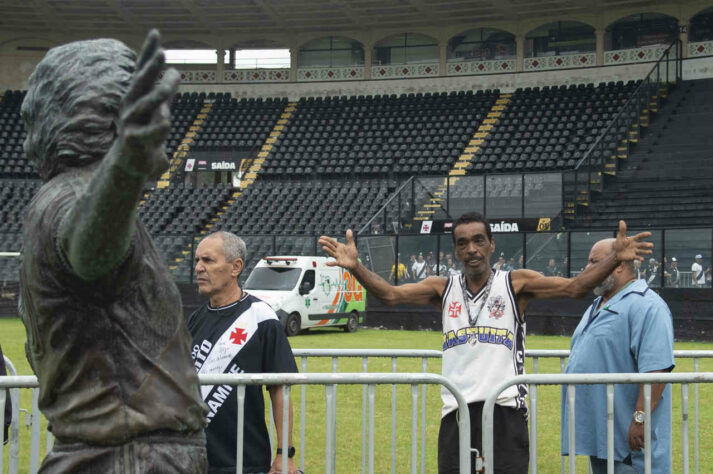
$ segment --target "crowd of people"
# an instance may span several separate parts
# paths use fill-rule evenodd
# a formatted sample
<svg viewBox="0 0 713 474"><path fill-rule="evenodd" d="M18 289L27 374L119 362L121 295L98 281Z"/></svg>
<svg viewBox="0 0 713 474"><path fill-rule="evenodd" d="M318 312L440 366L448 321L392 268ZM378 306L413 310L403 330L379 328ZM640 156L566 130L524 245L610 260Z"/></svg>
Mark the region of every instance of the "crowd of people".
<svg viewBox="0 0 713 474"><path fill-rule="evenodd" d="M664 286L668 288L698 288L711 287L711 281L713 274L713 268L709 265L704 268L703 258L702 254L697 254L689 270L687 264L683 267L679 266L679 260L675 257L663 257L663 265L655 258L651 258L646 262L634 261L634 271L637 279L644 279L650 287L661 287L661 272L663 270ZM423 252L410 254L408 263L404 263L399 254L398 269L397 275L396 266L392 265L389 280L393 282L397 276L399 284L419 282L430 276L450 276L460 274L462 267L458 261L454 258L452 253L439 252L439 259L435 260L433 251L425 252L425 258ZM546 267L533 269L547 276L568 277L569 262L567 255L559 261L555 258L549 258ZM508 258L502 251L497 260L492 266L493 270L511 271L525 268L522 253L518 257L512 256ZM573 277L584 269L572 270Z"/></svg>

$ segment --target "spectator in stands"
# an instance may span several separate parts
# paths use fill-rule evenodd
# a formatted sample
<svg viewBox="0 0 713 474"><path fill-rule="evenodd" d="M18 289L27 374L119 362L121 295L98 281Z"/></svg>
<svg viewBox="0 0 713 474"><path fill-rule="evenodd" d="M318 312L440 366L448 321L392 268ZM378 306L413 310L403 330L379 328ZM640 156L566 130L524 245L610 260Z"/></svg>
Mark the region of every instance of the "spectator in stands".
<svg viewBox="0 0 713 474"><path fill-rule="evenodd" d="M454 261L453 258L452 254L449 253L446 258L447 274L443 276L449 276L458 275L460 274L460 270L458 267L457 262Z"/></svg>
<svg viewBox="0 0 713 474"><path fill-rule="evenodd" d="M704 287L706 284L706 277L705 273L703 269L702 260L702 254L697 254L695 257L695 262L693 263L691 268L692 274L693 283L695 287Z"/></svg>
<svg viewBox="0 0 713 474"><path fill-rule="evenodd" d="M20 270L21 299L17 309L28 331L27 356L40 384L39 405L55 436L54 446L41 465L40 472L114 472L120 459L122 471L203 473L207 467L204 430L207 410L199 395L199 383L190 361L190 336L184 324L179 289L136 212L147 181L156 179L169 167L164 145L171 128L169 108L181 77L174 68L164 69L164 56L157 31L150 32L139 56L119 41L106 39L76 42L52 48L39 63L30 78L21 111L28 132L23 149L45 183L27 208L23 228L23 259Z"/></svg>
<svg viewBox="0 0 713 474"><path fill-rule="evenodd" d="M524 267L524 257L525 256L521 255L520 256L518 259L517 264L515 269L523 269Z"/></svg>
<svg viewBox="0 0 713 474"><path fill-rule="evenodd" d="M517 269L514 257L512 257L508 260L507 265L507 271L511 271Z"/></svg>
<svg viewBox="0 0 713 474"><path fill-rule="evenodd" d="M412 266L412 273L414 281L420 281L425 279L428 275L428 271L426 263L421 252L419 252L417 261L414 262Z"/></svg>
<svg viewBox="0 0 713 474"><path fill-rule="evenodd" d="M623 261L614 270L593 292L597 297L585 313L573 335L566 373L595 373L668 372L674 368L672 316L665 302L641 279L637 279L631 262ZM593 473L600 474L607 473L607 401L605 385L578 385L576 393L575 420L576 448L568 445L568 405L566 387L562 387L562 454L567 455L589 455ZM643 386L622 384L615 387L614 405L614 452L616 473L644 472L644 412ZM653 384L651 401L652 415L652 473L668 473L671 427L670 411L672 390L664 384ZM614 239L606 239L596 243L591 250L587 270L601 263L611 252Z"/></svg>
<svg viewBox="0 0 713 474"><path fill-rule="evenodd" d="M216 232L203 239L197 247L195 257L195 272L199 294L209 297L209 302L198 309L188 319L188 328L193 338L193 357L198 374L231 373L284 373L297 372L295 361L283 327L274 311L267 303L242 291L237 282L247 257L245 242L230 232ZM288 453L282 453L283 400L281 386L267 386L271 398L277 438L277 454L271 466L270 442L266 425L263 395L260 386L246 386L243 450L243 471L251 473L280 472L282 467L282 456L287 454L289 474L296 473L292 443L292 402L289 408ZM210 410L206 430L209 471L214 473L236 471L237 419L237 390L232 386L224 385L219 387L203 386L201 393Z"/></svg>
<svg viewBox="0 0 713 474"><path fill-rule="evenodd" d="M645 278L645 272L641 267L641 262L637 260L636 259L633 263L633 269L635 276L636 279L640 279Z"/></svg>
<svg viewBox="0 0 713 474"><path fill-rule="evenodd" d="M556 265L555 260L554 258L550 258L548 264L545 269L544 271L544 275L549 277L560 276L561 276L559 269Z"/></svg>
<svg viewBox="0 0 713 474"><path fill-rule="evenodd" d="M668 269L664 275L666 279L666 286L676 288L679 286L680 279L680 275L679 271L677 267L678 263L676 257L672 257L670 265Z"/></svg>
<svg viewBox="0 0 713 474"><path fill-rule="evenodd" d="M409 279L410 281L415 282L416 280L416 276L414 272L414 267L417 262L417 258L415 254L411 254L409 258L409 262L408 267L411 270L409 274L410 278Z"/></svg>
<svg viewBox="0 0 713 474"><path fill-rule="evenodd" d="M337 265L350 271L371 295L390 305L405 303L436 306L442 311L443 335L443 373L465 397L470 409L471 437L473 447L482 452L480 437L483 402L494 386L506 379L524 373L524 317L526 306L531 299L582 297L597 286L621 263L650 253L651 244L640 240L651 235L647 232L627 239L625 222L621 221L615 245L601 259L575 278L546 277L532 270L493 271L489 262L496 245L490 227L484 216L469 212L454 222L452 235L457 259L462 262L464 269L460 276L432 277L415 284L394 286L360 264L352 230L346 230L346 244L322 235L318 241L324 251L336 260L327 265ZM513 387L502 393L495 408L495 450L493 462L496 472L518 474L527 472L529 455L525 397L528 391L525 386ZM458 472L458 451L457 404L452 394L444 388L442 395L444 404L439 435L439 474Z"/></svg>
<svg viewBox="0 0 713 474"><path fill-rule="evenodd" d="M3 444L7 444L9 440L9 428L11 424L12 418L12 407L10 397L10 393L9 389L5 389L6 394L5 405L1 408L5 410L4 411ZM0 346L0 376L6 376L7 372L3 354Z"/></svg>
<svg viewBox="0 0 713 474"><path fill-rule="evenodd" d="M429 252L426 257L426 262L427 276L436 275L438 270L436 261L435 260L432 252Z"/></svg>
<svg viewBox="0 0 713 474"><path fill-rule="evenodd" d="M568 272L569 264L569 260L568 256L565 256L562 261L562 263L560 267L560 276L566 276ZM635 261L638 262L638 261L639 260Z"/></svg>
<svg viewBox="0 0 713 474"><path fill-rule="evenodd" d="M646 280L648 285L652 287L659 287L659 282L658 278L659 274L659 270L660 264L652 257L649 261L649 265L646 274Z"/></svg>
<svg viewBox="0 0 713 474"><path fill-rule="evenodd" d="M401 260L400 253L397 261L399 266L393 265L392 266L389 278L390 281L394 281L394 276L397 271L397 278L399 283L406 283L410 279L410 275L406 267ZM398 268L398 270L395 269Z"/></svg>
<svg viewBox="0 0 713 474"><path fill-rule="evenodd" d="M497 271L501 270L505 264L505 257L504 253L501 253L499 257L497 262L493 265L493 269Z"/></svg>

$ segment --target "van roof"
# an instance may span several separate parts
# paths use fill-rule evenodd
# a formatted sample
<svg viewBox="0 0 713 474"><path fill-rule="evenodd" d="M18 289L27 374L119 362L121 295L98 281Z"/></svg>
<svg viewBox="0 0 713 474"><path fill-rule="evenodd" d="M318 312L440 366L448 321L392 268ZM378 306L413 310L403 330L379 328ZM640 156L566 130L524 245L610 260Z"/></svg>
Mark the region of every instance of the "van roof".
<svg viewBox="0 0 713 474"><path fill-rule="evenodd" d="M281 255L279 256L270 256L264 257L258 262L258 266L279 266L302 267L314 267L313 262L315 262L317 266L323 266L330 258L323 256L287 256Z"/></svg>

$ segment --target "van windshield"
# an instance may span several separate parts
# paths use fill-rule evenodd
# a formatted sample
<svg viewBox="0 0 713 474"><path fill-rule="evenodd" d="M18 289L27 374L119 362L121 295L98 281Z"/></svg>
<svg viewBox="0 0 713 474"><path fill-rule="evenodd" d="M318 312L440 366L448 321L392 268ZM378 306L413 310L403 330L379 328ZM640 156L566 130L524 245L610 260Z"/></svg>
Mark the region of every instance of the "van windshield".
<svg viewBox="0 0 713 474"><path fill-rule="evenodd" d="M252 271L244 285L244 289L249 290L262 290L289 291L295 288L301 274L301 268L270 267L258 267Z"/></svg>

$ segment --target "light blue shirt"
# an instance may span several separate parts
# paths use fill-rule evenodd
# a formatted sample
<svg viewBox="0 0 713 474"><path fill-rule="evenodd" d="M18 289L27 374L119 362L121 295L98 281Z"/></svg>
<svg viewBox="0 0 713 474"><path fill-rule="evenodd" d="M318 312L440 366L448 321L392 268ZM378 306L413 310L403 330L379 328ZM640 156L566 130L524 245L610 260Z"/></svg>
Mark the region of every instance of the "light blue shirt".
<svg viewBox="0 0 713 474"><path fill-rule="evenodd" d="M663 370L672 370L674 366L672 316L665 302L642 280L636 280L621 290L597 311L601 297L597 298L585 313L573 335L566 373L642 373ZM576 454L607 459L607 416L606 385L576 385L575 428ZM628 448L628 434L639 391L638 384L615 385L614 412L614 448L616 461L622 461L631 454L634 466L643 472L644 451L634 452ZM652 473L668 473L670 465L671 403L671 388L669 384L665 390L652 415ZM563 385L562 394L562 454L568 455L568 414L566 389Z"/></svg>

